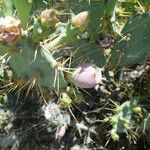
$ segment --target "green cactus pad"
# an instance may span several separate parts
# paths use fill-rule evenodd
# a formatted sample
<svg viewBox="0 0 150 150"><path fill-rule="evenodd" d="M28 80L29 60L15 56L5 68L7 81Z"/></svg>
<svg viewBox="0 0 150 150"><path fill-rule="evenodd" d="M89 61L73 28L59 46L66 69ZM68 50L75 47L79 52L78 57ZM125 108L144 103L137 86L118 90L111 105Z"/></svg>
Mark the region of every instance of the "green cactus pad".
<svg viewBox="0 0 150 150"><path fill-rule="evenodd" d="M15 77L16 79L20 78L27 79L27 80L32 82L34 80L32 79L37 79L35 85L43 87L47 87L49 88L56 89L61 88L66 86L66 83L64 79L63 78L62 74L58 71L59 72L57 75L59 74L59 79L58 76L56 77L56 70L52 68L51 67L49 63L45 60L41 54L41 52L40 48L36 49L25 39L19 44L10 52L9 53L10 58L8 62L9 65L12 69L15 75L14 79ZM1 48L1 53L3 56L6 52L7 54L7 47L4 47L3 45L3 49ZM59 80L56 80L56 83L54 83L55 81L55 77ZM37 55L35 55L36 53L37 50Z"/></svg>
<svg viewBox="0 0 150 150"><path fill-rule="evenodd" d="M42 26L39 20L36 19L34 23L33 30L31 36L31 41L34 42L39 42L45 39L51 34L55 31L51 28L47 28Z"/></svg>
<svg viewBox="0 0 150 150"><path fill-rule="evenodd" d="M145 132L150 130L150 114L148 113L147 115L143 120L139 126L138 131L139 132Z"/></svg>
<svg viewBox="0 0 150 150"><path fill-rule="evenodd" d="M120 66L136 64L145 62L146 60L150 59L150 32L149 28L150 24L150 14L146 13L147 14L139 15L137 16L132 19L128 20L122 32L122 33L124 37L122 38L118 38L115 42L115 44L112 52L112 56L110 62L113 66L117 65Z"/></svg>

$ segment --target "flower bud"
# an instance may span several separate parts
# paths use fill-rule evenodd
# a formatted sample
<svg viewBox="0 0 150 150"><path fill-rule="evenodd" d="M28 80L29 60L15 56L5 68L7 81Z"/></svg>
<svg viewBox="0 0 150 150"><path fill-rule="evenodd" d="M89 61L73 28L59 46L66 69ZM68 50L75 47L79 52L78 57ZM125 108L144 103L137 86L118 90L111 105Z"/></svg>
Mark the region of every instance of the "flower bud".
<svg viewBox="0 0 150 150"><path fill-rule="evenodd" d="M94 88L97 84L102 83L102 76L101 69L96 66L92 64L83 64L79 65L73 73L72 76L73 81L78 87L83 88Z"/></svg>
<svg viewBox="0 0 150 150"><path fill-rule="evenodd" d="M47 9L43 11L42 12L40 15L40 20L42 25L46 27L55 27L56 23L60 22L59 21L57 17L57 11L54 9Z"/></svg>
<svg viewBox="0 0 150 150"><path fill-rule="evenodd" d="M136 114L138 114L142 112L142 111L141 107L137 106L133 108L133 112Z"/></svg>
<svg viewBox="0 0 150 150"><path fill-rule="evenodd" d="M130 123L131 125L131 121L129 119L125 118L121 118L120 120L124 122L124 123L129 125Z"/></svg>
<svg viewBox="0 0 150 150"><path fill-rule="evenodd" d="M121 108L122 107L118 106L114 109L113 108L113 112L116 114L120 113L121 112Z"/></svg>
<svg viewBox="0 0 150 150"><path fill-rule="evenodd" d="M110 117L109 119L110 123L114 124L118 123L118 118L116 117Z"/></svg>
<svg viewBox="0 0 150 150"><path fill-rule="evenodd" d="M71 98L66 94L68 93L62 93L60 99L59 98L60 102L60 105L65 108L69 108L67 107L71 106L72 102Z"/></svg>
<svg viewBox="0 0 150 150"><path fill-rule="evenodd" d="M85 31L85 30L87 27L89 23L89 12L88 11L84 11L72 17L71 22L74 26L75 26L81 31Z"/></svg>
<svg viewBox="0 0 150 150"><path fill-rule="evenodd" d="M1 39L6 42L10 45L11 45L18 42L20 40L21 36L21 22L20 20L10 16L8 16L4 18L0 18L0 29Z"/></svg>
<svg viewBox="0 0 150 150"><path fill-rule="evenodd" d="M66 128L63 124L60 128L59 126L56 133L56 137L54 138L59 139L60 139L65 135L66 131Z"/></svg>
<svg viewBox="0 0 150 150"><path fill-rule="evenodd" d="M115 129L112 129L111 132L111 137L113 140L114 141L119 141L119 135L117 134Z"/></svg>

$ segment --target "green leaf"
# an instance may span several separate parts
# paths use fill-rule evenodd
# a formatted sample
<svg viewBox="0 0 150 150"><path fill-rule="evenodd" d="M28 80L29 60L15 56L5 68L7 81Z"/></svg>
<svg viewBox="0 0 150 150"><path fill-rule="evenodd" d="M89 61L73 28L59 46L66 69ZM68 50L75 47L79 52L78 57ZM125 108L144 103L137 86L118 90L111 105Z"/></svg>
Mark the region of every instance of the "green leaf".
<svg viewBox="0 0 150 150"><path fill-rule="evenodd" d="M3 0L2 9L3 11L3 15L6 16L12 16L13 14L13 5L12 0Z"/></svg>
<svg viewBox="0 0 150 150"><path fill-rule="evenodd" d="M13 0L13 2L15 6L16 10L17 8L18 14L18 15L22 23L23 28L26 28L28 21L30 13L32 7L32 3L27 2L27 0L26 1L24 0Z"/></svg>

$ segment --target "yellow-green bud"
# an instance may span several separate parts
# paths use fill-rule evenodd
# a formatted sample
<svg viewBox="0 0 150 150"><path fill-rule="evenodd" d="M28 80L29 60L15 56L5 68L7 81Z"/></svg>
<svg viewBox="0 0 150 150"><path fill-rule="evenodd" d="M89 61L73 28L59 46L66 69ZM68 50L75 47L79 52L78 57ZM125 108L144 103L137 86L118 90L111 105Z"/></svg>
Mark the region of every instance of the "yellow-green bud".
<svg viewBox="0 0 150 150"><path fill-rule="evenodd" d="M130 124L131 123L129 119L123 118L120 120L127 124Z"/></svg>
<svg viewBox="0 0 150 150"><path fill-rule="evenodd" d="M109 120L109 118L107 116L104 120L103 118L103 122L108 122Z"/></svg>
<svg viewBox="0 0 150 150"><path fill-rule="evenodd" d="M118 123L118 118L116 117L110 117L109 120L112 124Z"/></svg>
<svg viewBox="0 0 150 150"><path fill-rule="evenodd" d="M133 108L133 112L137 114L141 113L141 107L138 106Z"/></svg>
<svg viewBox="0 0 150 150"><path fill-rule="evenodd" d="M72 102L71 98L66 94L68 93L62 93L60 99L59 98L60 102L60 105L65 108L69 107L70 105L71 107Z"/></svg>
<svg viewBox="0 0 150 150"><path fill-rule="evenodd" d="M119 141L119 135L117 134L115 129L112 129L111 132L111 137L113 140L114 141Z"/></svg>
<svg viewBox="0 0 150 150"><path fill-rule="evenodd" d="M117 106L114 110L113 108L113 112L116 113L120 113L121 111L121 107Z"/></svg>
<svg viewBox="0 0 150 150"><path fill-rule="evenodd" d="M111 135L112 139L115 141L119 141L119 135L115 133Z"/></svg>

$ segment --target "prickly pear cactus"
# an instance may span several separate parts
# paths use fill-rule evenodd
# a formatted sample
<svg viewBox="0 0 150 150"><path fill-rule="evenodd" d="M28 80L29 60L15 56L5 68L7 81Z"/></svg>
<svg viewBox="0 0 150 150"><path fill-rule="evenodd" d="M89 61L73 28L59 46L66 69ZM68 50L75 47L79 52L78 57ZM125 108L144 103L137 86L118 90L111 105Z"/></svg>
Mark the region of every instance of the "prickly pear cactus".
<svg viewBox="0 0 150 150"><path fill-rule="evenodd" d="M56 88L60 88L65 86L65 82L62 74L62 72L60 76L58 70L53 67L55 67L57 62L56 61L53 57L49 50L42 49L39 43L35 45L34 46L34 42L32 43L30 42L30 38L24 37L19 41L9 41L7 38L7 44L4 43L1 44L1 55L5 55L7 52L7 57L6 55L5 59L9 59L8 64L9 62L9 66L13 69L15 75L16 75L15 79L22 79L26 82L30 81L29 85L31 83L33 87L35 84L42 87ZM79 32L77 28L70 23L69 22L67 23L60 23L60 24L57 30L59 30L58 32L59 36L47 44L48 47L53 49L58 46L63 44L68 41L75 38L75 37L78 33ZM22 18L22 14L19 13L23 11L20 10L20 1L14 1L14 3L18 11L19 15L19 18L23 19L27 24L27 19ZM37 36L38 39L39 34L35 34L35 30L39 30L41 29L41 32L44 32L41 28L37 28L36 24L34 27L33 25L33 31L31 40ZM25 3L25 7L30 7L27 5L32 5L30 4L26 4L26 1ZM22 22L22 25L25 25L25 22ZM6 44L12 45L10 47ZM17 43L12 43L14 42L19 42ZM10 28L14 28L12 27L10 26ZM4 32L6 31L2 31L0 32ZM36 42L38 41L32 40ZM42 34L42 36L43 38L43 33ZM2 48L5 47L6 45L6 48ZM42 54L43 56L44 54L44 59L43 57ZM49 51L48 53L46 52Z"/></svg>
<svg viewBox="0 0 150 150"><path fill-rule="evenodd" d="M109 134L114 141L119 141L121 133L126 133L128 139L138 139L140 133L145 133L150 129L149 109L144 105L149 99L149 94L144 95L149 92L148 88L150 84L148 79L150 67L149 63L150 59L150 32L149 27L150 25L149 2L145 0L130 0L126 1L122 0L63 0L43 0L39 1L33 0L0 0L0 88L9 92L16 92L17 96L13 105L17 107L18 102L25 103L31 107L27 102L27 98L38 99L41 103L36 104L40 110L41 105L47 123L43 124L43 116L38 118L39 123L42 119L42 125L50 127L48 133L55 133L55 139L63 148L66 142L61 142L66 135L67 129L77 131L73 140L78 140L83 131L85 138L80 141L75 142L78 143L84 142L89 149L93 148L92 141L93 136L99 137L97 131L97 121L99 129L99 124L106 123L111 124ZM12 116L11 111L6 111L0 106L1 113L0 122L0 131L5 128L3 126L11 120ZM24 113L29 111L22 106L13 115L17 118L22 110ZM112 110L109 105L111 102L117 107ZM144 85L143 92L139 92L141 88L139 85ZM79 148L85 147L85 145L80 145ZM23 92L24 98L20 97ZM104 144L94 144L99 146ZM7 103L11 103L10 99ZM109 111L109 115L105 112ZM99 147L94 148L99 150Z"/></svg>
<svg viewBox="0 0 150 150"><path fill-rule="evenodd" d="M143 99L137 98L133 98L128 101L125 102L119 106L120 105L116 105L116 108L114 109L113 110L114 115L107 117L103 120L106 122L108 122L112 124L112 128L110 132L111 138L115 141L119 141L119 134L124 133L126 133L128 137L129 140L135 140L139 136L138 134L142 132L144 133L149 130L149 114L142 104L142 103L146 101L141 100Z"/></svg>

